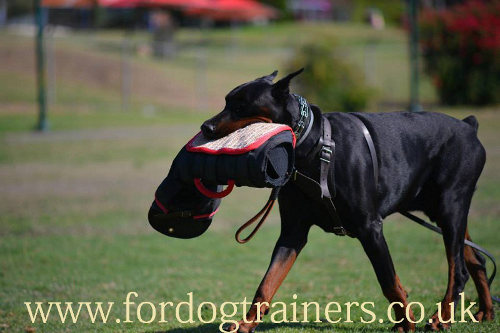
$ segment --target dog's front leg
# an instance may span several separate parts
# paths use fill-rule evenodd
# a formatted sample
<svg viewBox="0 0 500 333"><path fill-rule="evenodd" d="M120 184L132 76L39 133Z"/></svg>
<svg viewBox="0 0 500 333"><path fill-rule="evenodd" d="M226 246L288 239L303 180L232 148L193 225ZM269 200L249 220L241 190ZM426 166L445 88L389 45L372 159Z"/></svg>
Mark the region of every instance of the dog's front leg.
<svg viewBox="0 0 500 333"><path fill-rule="evenodd" d="M311 224L300 222L305 220L300 218L300 214L293 205L293 201L283 200L284 196L280 195L281 234L275 246L269 267L256 292L250 309L246 315L246 320L241 320L238 324L238 331L234 324L225 331L249 332L253 332L258 324L267 313L272 299L281 284L290 270L298 255L307 242L307 237Z"/></svg>
<svg viewBox="0 0 500 333"><path fill-rule="evenodd" d="M275 247L269 267L255 294L251 307L246 316L246 320L239 321L239 328L237 332L252 332L268 311L272 298L285 278L291 268L304 244L297 244L297 246L288 246L280 245L284 242L281 236ZM234 326L231 330L235 330Z"/></svg>

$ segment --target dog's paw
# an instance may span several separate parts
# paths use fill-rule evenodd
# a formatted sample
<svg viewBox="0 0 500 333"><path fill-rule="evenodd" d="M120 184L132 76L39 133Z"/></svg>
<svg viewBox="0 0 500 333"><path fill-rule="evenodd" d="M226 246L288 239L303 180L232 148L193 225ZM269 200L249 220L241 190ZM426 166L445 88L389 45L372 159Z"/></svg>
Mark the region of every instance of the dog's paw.
<svg viewBox="0 0 500 333"><path fill-rule="evenodd" d="M426 324L425 329L427 331L439 331L446 330L450 328L451 328L451 323L441 323L437 317L432 317L432 322Z"/></svg>
<svg viewBox="0 0 500 333"><path fill-rule="evenodd" d="M410 322L405 319L401 323L397 323L392 327L392 331L397 332L414 332L415 330L415 324L414 324Z"/></svg>
<svg viewBox="0 0 500 333"><path fill-rule="evenodd" d="M239 321L237 327L237 325L233 323L225 325L223 328L225 332L229 332L236 333L234 332L241 333L254 333L257 325L253 323L246 323L243 321Z"/></svg>
<svg viewBox="0 0 500 333"><path fill-rule="evenodd" d="M480 322L486 321L490 321L494 319L494 313L493 309L489 309L491 310L480 310L474 315L475 319L479 321Z"/></svg>

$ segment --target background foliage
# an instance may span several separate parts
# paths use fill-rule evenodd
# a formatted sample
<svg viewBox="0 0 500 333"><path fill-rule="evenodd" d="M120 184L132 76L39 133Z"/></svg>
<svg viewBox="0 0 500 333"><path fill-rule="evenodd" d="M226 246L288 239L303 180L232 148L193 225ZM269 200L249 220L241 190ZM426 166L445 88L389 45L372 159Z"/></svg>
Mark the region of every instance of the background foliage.
<svg viewBox="0 0 500 333"><path fill-rule="evenodd" d="M471 1L452 7L444 11L425 11L422 16L421 27L421 38L426 70L433 78L441 102L448 105L463 104L483 105L500 102L500 1L483 2L477 1Z"/></svg>
<svg viewBox="0 0 500 333"><path fill-rule="evenodd" d="M298 47L293 57L289 62L287 66L288 71L292 71L304 66L306 70L295 80L296 87L299 93L310 99L319 105L325 107L329 110L334 110L350 112L351 111L363 111L367 106L373 95L373 90L369 88L365 85L363 76L353 67L343 61L335 51L334 43L328 41L323 42L310 42Z"/></svg>

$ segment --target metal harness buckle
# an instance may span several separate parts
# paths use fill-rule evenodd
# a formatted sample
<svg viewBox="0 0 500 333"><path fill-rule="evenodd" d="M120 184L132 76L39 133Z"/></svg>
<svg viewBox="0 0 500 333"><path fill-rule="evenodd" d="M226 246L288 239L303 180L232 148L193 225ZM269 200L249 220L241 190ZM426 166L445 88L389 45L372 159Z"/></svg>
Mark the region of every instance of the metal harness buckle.
<svg viewBox="0 0 500 333"><path fill-rule="evenodd" d="M330 148L332 146L328 145L323 145L321 149L321 153L320 160L327 163L330 163L332 151Z"/></svg>

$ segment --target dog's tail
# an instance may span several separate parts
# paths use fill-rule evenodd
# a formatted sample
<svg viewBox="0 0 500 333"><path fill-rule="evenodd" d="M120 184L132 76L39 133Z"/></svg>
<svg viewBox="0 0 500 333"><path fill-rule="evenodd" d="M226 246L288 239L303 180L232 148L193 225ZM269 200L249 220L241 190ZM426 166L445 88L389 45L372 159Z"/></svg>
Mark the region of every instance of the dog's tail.
<svg viewBox="0 0 500 333"><path fill-rule="evenodd" d="M476 132L478 131L478 127L479 125L477 120L475 116L473 115L471 115L461 120L473 127Z"/></svg>

